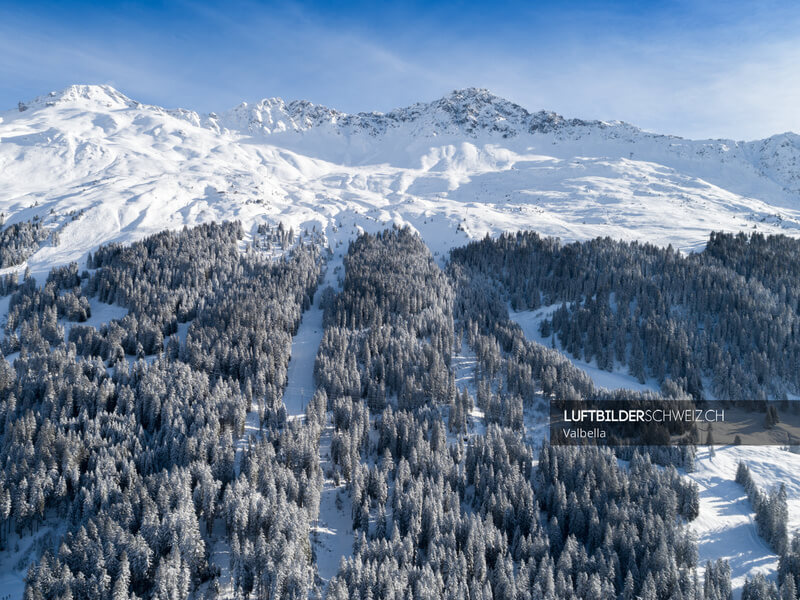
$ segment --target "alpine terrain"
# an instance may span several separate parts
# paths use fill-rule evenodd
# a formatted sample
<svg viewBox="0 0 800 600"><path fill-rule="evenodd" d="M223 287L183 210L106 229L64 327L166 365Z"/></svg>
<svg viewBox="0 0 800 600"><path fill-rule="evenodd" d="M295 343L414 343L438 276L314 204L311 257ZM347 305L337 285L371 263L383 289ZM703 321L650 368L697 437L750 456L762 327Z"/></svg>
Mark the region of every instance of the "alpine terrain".
<svg viewBox="0 0 800 600"><path fill-rule="evenodd" d="M474 87L386 113L347 114L305 101L266 99L207 114L142 104L107 86L75 84L0 113L0 599L238 598L606 600L799 600L800 570L800 442L784 426L800 397L800 136L787 132L758 141L692 140L645 131L627 123L577 119L528 109ZM687 431L682 445L643 434L630 446L562 445L548 427L549 407L616 401L684 404L717 400L768 432L765 446L715 442L713 428Z"/></svg>

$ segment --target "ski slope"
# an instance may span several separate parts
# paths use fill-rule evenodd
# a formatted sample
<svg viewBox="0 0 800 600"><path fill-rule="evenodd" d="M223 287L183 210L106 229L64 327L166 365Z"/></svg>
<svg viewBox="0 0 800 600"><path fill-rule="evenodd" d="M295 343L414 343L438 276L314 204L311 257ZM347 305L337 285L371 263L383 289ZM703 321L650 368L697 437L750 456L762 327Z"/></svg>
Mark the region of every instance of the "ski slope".
<svg viewBox="0 0 800 600"><path fill-rule="evenodd" d="M774 580L778 566L778 557L758 533L752 506L743 487L734 481L738 462L742 460L760 473L757 483L763 490L785 483L789 492L790 535L800 527L800 456L775 447L728 447L716 447L712 457L707 448L699 447L694 472L687 475L698 484L700 493L700 510L698 518L690 524L697 537L699 554L699 564L702 568L707 561L722 559L729 561L735 600L739 597L746 577L751 578L759 572Z"/></svg>
<svg viewBox="0 0 800 600"><path fill-rule="evenodd" d="M323 486L321 491L319 514L312 525L311 538L319 576L326 582L336 574L341 558L351 555L353 543L353 537L351 513L351 501L343 481L337 485L326 473L333 465L329 455L334 426L327 421L320 439L320 464L323 474ZM320 306L321 293L327 286L338 287L336 279L342 264L342 254L338 253L328 260L323 281L318 287L312 306L303 313L301 323L292 341L291 356L287 375L288 381L283 395L283 399L289 419L305 419L305 408L315 392L314 368L318 349L323 337L323 310Z"/></svg>
<svg viewBox="0 0 800 600"><path fill-rule="evenodd" d="M304 417L306 406L313 396L316 389L316 383L314 379L314 369L317 351L322 340L324 330L323 323L323 309L318 305L321 293L325 286L333 284L333 267L328 265L324 282L318 287L312 306L303 313L301 322L296 333L293 338L287 376L287 385L284 391L283 400L289 418L297 418Z"/></svg>

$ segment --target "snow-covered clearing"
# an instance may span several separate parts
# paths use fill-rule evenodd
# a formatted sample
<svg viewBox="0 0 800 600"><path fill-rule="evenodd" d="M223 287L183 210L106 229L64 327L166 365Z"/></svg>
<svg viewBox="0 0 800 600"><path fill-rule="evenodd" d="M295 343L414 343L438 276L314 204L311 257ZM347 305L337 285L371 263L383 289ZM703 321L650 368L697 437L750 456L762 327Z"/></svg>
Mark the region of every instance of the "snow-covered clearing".
<svg viewBox="0 0 800 600"><path fill-rule="evenodd" d="M462 339L461 346L451 358L451 369L454 373L457 391L462 392L465 388L472 397L474 402L477 396L477 391L475 375L478 364L476 355L467 342ZM483 411L474 405L467 419L467 435L483 435L486 431L486 424ZM448 428L448 440L452 442L456 440L456 436L450 433Z"/></svg>
<svg viewBox="0 0 800 600"><path fill-rule="evenodd" d="M11 600L23 600L25 585L25 578L29 565L38 559L40 552L47 548L54 552L57 550L59 541L66 531L67 527L66 520L56 515L54 511L50 511L45 518L44 523L34 530L32 534L28 534L26 529L21 537L12 529L8 537L7 549L0 553L0 598Z"/></svg>
<svg viewBox="0 0 800 600"><path fill-rule="evenodd" d="M691 525L697 536L700 564L701 568L707 560L726 559L731 565L734 600L740 596L745 577L751 577L760 572L774 579L778 564L778 558L758 533L752 507L743 487L734 481L739 460L748 463L754 479L761 489L766 490L782 483L786 485L788 495L790 536L800 528L800 456L777 447L727 446L716 448L713 458L707 448L699 447L694 472L689 475L700 487L700 515Z"/></svg>
<svg viewBox="0 0 800 600"><path fill-rule="evenodd" d="M63 328L65 341L68 341L71 328L75 325L91 326L98 329L113 320L118 320L123 318L129 313L128 309L117 305L103 303L95 298L89 298L89 303L91 310L91 315L85 322L80 322L70 321L66 319L59 319L58 323ZM0 324L5 324L7 319L11 295L0 298ZM14 352L5 357L12 365L19 355L19 352ZM128 356L127 358L129 362L135 362L137 358ZM155 357L148 357L152 360Z"/></svg>
<svg viewBox="0 0 800 600"><path fill-rule="evenodd" d="M91 315L86 321L78 323L64 319L59 320L59 324L64 328L65 340L68 340L70 330L73 325L78 325L91 326L98 329L113 320L120 320L128 314L128 309L117 305L104 303L95 298L89 298L89 303L91 310Z"/></svg>
<svg viewBox="0 0 800 600"><path fill-rule="evenodd" d="M462 339L460 348L457 348L451 359L451 369L455 375L456 386L459 391L466 389L475 398L477 391L475 380L475 373L477 366L477 358L474 352L469 346L465 339Z"/></svg>

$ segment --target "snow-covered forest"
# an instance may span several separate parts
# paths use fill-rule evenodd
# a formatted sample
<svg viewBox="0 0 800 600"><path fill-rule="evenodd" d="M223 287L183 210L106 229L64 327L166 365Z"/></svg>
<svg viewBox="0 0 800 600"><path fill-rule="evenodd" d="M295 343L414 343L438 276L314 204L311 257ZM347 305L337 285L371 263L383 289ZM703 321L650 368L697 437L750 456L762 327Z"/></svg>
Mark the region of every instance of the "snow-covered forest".
<svg viewBox="0 0 800 600"><path fill-rule="evenodd" d="M528 310L550 305L558 307L540 327L544 338L555 336L569 353L610 371L619 363L642 383L652 376L660 385L667 381L695 398L716 397L727 400L783 399L800 394L800 279L798 271L799 241L781 236L712 233L706 251L688 255L648 244L619 242L606 238L566 245L530 232L475 242L454 251L455 260L498 280L516 310Z"/></svg>
<svg viewBox="0 0 800 600"><path fill-rule="evenodd" d="M46 278L6 276L1 287L7 311L0 366L0 567L11 596L32 599L333 598L721 600L798 600L800 549L793 499L800 485L795 479L778 488L761 461L737 461L726 484L740 493L767 566L759 571L707 546L708 458L692 446L604 448L549 445L546 425L550 400L689 399L707 394L737 399L757 390L783 411L797 392L799 289L796 241L781 237L712 235L706 251L688 257L669 249L603 240L567 245L528 232L484 240L453 251L443 265L415 232L403 226L358 236L347 248L331 248L317 232L260 225L248 242L241 222L223 222L159 233L129 245L114 243L94 249L84 264L54 268ZM577 357L606 370L621 369L658 384L645 391L601 388L572 358ZM508 312L554 306L540 330L550 347L529 338ZM36 227L4 230L0 248L21 253L38 239ZM318 347L303 355L293 343L310 323L321 328ZM344 544L324 544L320 536L333 528ZM798 457L787 448L773 449L790 465ZM730 464L721 447L717 465Z"/></svg>

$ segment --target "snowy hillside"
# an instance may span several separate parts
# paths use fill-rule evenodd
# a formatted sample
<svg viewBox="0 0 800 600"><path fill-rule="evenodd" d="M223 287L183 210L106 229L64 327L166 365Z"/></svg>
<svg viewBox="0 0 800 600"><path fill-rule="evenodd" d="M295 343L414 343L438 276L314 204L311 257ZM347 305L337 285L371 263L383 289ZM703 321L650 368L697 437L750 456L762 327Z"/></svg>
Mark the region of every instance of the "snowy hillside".
<svg viewBox="0 0 800 600"><path fill-rule="evenodd" d="M323 230L332 243L352 237L359 230L375 231L393 223L408 223L419 231L433 251L439 254L470 239L509 229L530 228L567 239L583 239L600 235L673 244L685 249L699 249L711 229L763 231L800 235L800 137L787 133L757 142L693 141L648 133L624 123L567 119L552 113L532 112L480 89L460 90L432 103L422 103L387 113L346 114L309 103L270 99L207 115L140 104L107 86L73 86L0 113L0 208L9 224L40 217L47 228L60 230L58 243L46 242L27 261L35 274L43 274L55 264L78 260L99 243L134 240L156 231L217 219L241 219L249 233L262 221Z"/></svg>
<svg viewBox="0 0 800 600"><path fill-rule="evenodd" d="M745 580L760 573L774 580L779 558L758 533L751 504L743 487L734 481L738 462L743 461L754 471L756 484L763 490L770 490L784 483L788 492L789 516L788 528L791 533L800 530L800 456L781 447L731 446L718 446L713 454L705 447L699 447L694 470L686 475L698 484L700 492L700 509L698 518L691 525L698 542L699 565L722 558L730 564L734 598L740 598ZM564 352L564 356L588 375L597 386L609 389L659 389L654 380L642 385L628 374L621 371L608 372ZM527 338L546 345L550 342L542 337L539 327L542 320L552 313L553 306L535 311L509 311L510 318L521 327Z"/></svg>

